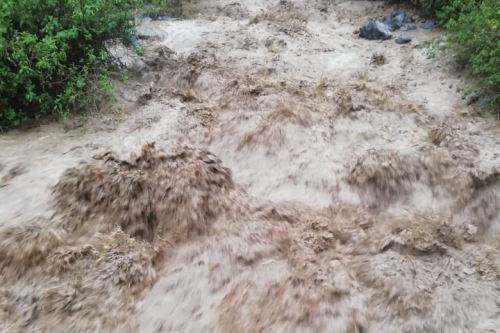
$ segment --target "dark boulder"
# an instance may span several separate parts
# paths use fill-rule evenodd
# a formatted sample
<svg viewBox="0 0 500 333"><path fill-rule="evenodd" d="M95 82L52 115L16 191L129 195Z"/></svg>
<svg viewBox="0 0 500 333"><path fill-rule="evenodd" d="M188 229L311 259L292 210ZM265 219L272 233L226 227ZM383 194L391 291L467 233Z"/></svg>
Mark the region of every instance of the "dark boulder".
<svg viewBox="0 0 500 333"><path fill-rule="evenodd" d="M434 20L428 20L424 22L419 26L423 29L428 29L426 30L434 29L436 26L436 24Z"/></svg>
<svg viewBox="0 0 500 333"><path fill-rule="evenodd" d="M401 36L397 38L396 37L395 42L398 44L406 44L411 42L412 40L412 38L408 37L403 37Z"/></svg>
<svg viewBox="0 0 500 333"><path fill-rule="evenodd" d="M387 15L384 17L383 22L388 28L392 31L399 29L403 26L407 18L406 12L398 11Z"/></svg>
<svg viewBox="0 0 500 333"><path fill-rule="evenodd" d="M400 28L399 30L404 31L409 31L416 30L417 28L416 24L410 23L404 23Z"/></svg>
<svg viewBox="0 0 500 333"><path fill-rule="evenodd" d="M359 36L366 39L371 40L386 40L392 38L392 35L390 31L388 26L386 26L383 22L370 20L367 24L360 29Z"/></svg>

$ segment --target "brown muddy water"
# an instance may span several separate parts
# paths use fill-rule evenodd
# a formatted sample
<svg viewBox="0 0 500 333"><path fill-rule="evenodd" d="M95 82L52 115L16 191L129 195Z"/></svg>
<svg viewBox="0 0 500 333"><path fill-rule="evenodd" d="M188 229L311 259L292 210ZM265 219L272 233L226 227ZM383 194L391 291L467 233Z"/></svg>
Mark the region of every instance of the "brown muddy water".
<svg viewBox="0 0 500 333"><path fill-rule="evenodd" d="M440 31L414 31L414 44L399 46L392 41L376 42L358 39L354 31L369 18L381 16L393 9L375 1L323 1L205 0L198 4L200 15L187 20L143 22L140 31L147 49L144 57L122 54L130 67L130 81L119 85L109 111L64 123L0 135L0 332L285 332L391 333L395 332L500 333L500 125L494 117L478 116L462 99L458 89L467 84L441 59L428 59L430 41L440 38Z"/></svg>

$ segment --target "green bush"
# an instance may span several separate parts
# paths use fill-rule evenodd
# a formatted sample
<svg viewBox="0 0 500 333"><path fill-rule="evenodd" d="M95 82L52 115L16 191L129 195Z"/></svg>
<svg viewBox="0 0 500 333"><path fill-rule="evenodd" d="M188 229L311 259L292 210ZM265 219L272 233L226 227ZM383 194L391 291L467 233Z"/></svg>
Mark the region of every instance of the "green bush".
<svg viewBox="0 0 500 333"><path fill-rule="evenodd" d="M182 16L182 8L183 0L146 0L140 14L155 19L159 18L161 16L173 16L178 17Z"/></svg>
<svg viewBox="0 0 500 333"><path fill-rule="evenodd" d="M1 0L0 5L0 128L16 126L29 119L37 119L43 116L64 116L79 107L93 84L105 78L105 69L109 66L111 59L104 42L113 38L130 36L134 26L133 10L138 0Z"/></svg>
<svg viewBox="0 0 500 333"><path fill-rule="evenodd" d="M437 16L442 23L446 23L450 18L457 18L461 13L470 11L477 7L479 0L410 0L411 3L416 6L423 9L428 14Z"/></svg>
<svg viewBox="0 0 500 333"><path fill-rule="evenodd" d="M442 25L446 25L447 22L452 19L458 19L461 15L475 11L478 7L480 3L480 0L456 0L446 1L440 0L433 9Z"/></svg>
<svg viewBox="0 0 500 333"><path fill-rule="evenodd" d="M190 1L180 0L146 0L140 12L141 15L149 17L153 19L157 19L162 16L182 17L184 13L183 12L184 4Z"/></svg>
<svg viewBox="0 0 500 333"><path fill-rule="evenodd" d="M449 35L449 41L460 60L467 64L472 74L479 77L485 89L491 93L492 99L492 104L495 108L500 109L500 1L496 0L484 0L475 7L468 7L456 17L451 17L446 25Z"/></svg>

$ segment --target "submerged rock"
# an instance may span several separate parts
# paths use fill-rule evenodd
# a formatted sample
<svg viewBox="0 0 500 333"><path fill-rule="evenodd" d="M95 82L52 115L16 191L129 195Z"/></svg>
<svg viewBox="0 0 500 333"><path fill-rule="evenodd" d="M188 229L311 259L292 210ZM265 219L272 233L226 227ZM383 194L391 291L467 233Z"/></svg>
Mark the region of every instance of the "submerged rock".
<svg viewBox="0 0 500 333"><path fill-rule="evenodd" d="M434 20L428 20L424 22L419 26L423 29L430 30L435 28L436 26L436 24Z"/></svg>
<svg viewBox="0 0 500 333"><path fill-rule="evenodd" d="M417 25L413 23L410 23L412 19L411 15L403 11L396 11L384 16L383 21L371 20L364 26L360 30L360 37L371 40L386 40L392 38L391 31L397 30L406 31L417 30Z"/></svg>
<svg viewBox="0 0 500 333"><path fill-rule="evenodd" d="M367 24L360 29L359 36L366 39L371 40L386 40L392 38L392 35L388 26L381 22L377 21L370 20Z"/></svg>
<svg viewBox="0 0 500 333"><path fill-rule="evenodd" d="M403 37L401 36L399 37L394 41L398 44L406 44L411 42L412 40L412 38L408 37Z"/></svg>
<svg viewBox="0 0 500 333"><path fill-rule="evenodd" d="M417 28L416 24L410 23L404 23L400 28L399 30L404 31L409 31L416 30Z"/></svg>

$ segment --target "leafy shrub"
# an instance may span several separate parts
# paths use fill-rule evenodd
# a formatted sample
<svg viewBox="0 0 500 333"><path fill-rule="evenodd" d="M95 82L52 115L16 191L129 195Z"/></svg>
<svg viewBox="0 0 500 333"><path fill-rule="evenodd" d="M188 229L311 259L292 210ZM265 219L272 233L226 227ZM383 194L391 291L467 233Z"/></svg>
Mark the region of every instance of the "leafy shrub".
<svg viewBox="0 0 500 333"><path fill-rule="evenodd" d="M144 5L141 11L141 15L149 17L153 19L157 19L162 16L180 17L184 16L184 8L186 4L191 2L191 0L145 0Z"/></svg>
<svg viewBox="0 0 500 333"><path fill-rule="evenodd" d="M44 115L63 116L79 107L87 92L94 82L105 79L104 71L111 62L110 55L105 46L106 41L113 38L130 36L134 26L133 9L138 0L1 0L0 5L0 128L15 126L29 119L36 119Z"/></svg>
<svg viewBox="0 0 500 333"><path fill-rule="evenodd" d="M426 13L431 15L435 15L439 18L441 22L445 23L451 18L457 18L461 13L470 11L477 7L479 0L410 0L411 3L416 6L423 9Z"/></svg>
<svg viewBox="0 0 500 333"><path fill-rule="evenodd" d="M469 7L455 18L451 17L446 26L450 34L449 39L460 60L466 62L472 74L481 78L484 87L492 93L493 100L492 101L495 106L500 109L500 1L496 0L483 0L480 4L473 8Z"/></svg>
<svg viewBox="0 0 500 333"><path fill-rule="evenodd" d="M457 19L463 14L469 13L475 11L478 7L480 3L480 0L457 0L445 1L441 0L439 4L433 9L439 19L440 23L444 26L450 19Z"/></svg>
<svg viewBox="0 0 500 333"><path fill-rule="evenodd" d="M144 5L143 9L141 10L141 14L150 18L155 19L159 18L160 16L164 16L168 14L169 14L168 8L170 7L171 0L147 0Z"/></svg>
<svg viewBox="0 0 500 333"><path fill-rule="evenodd" d="M409 0L410 3L415 6L423 9L429 13L433 13L437 10L435 9L442 7L443 3L447 2L445 1L447 0ZM397 2L399 1L395 1L393 2ZM405 1L401 1L399 2L403 2Z"/></svg>

